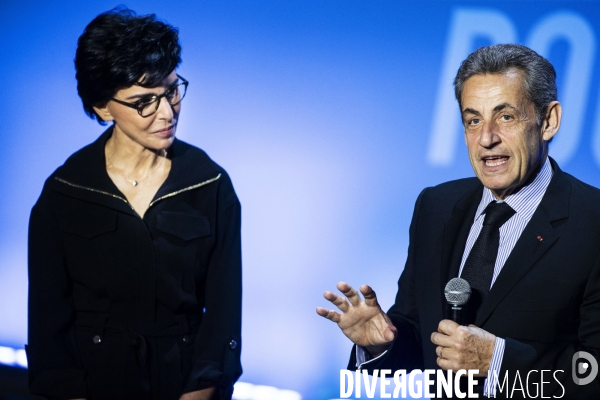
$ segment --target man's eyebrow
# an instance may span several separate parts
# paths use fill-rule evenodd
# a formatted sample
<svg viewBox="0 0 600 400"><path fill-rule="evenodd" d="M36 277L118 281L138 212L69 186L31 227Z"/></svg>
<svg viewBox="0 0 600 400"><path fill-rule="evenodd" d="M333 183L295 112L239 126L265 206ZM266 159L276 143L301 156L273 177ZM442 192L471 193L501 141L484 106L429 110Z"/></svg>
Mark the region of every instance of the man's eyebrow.
<svg viewBox="0 0 600 400"><path fill-rule="evenodd" d="M506 108L508 108L516 111L518 109L512 105L508 103L503 103L499 105L495 107L494 107L493 111L496 112L500 111Z"/></svg>
<svg viewBox="0 0 600 400"><path fill-rule="evenodd" d="M462 112L461 114L467 114L482 115L477 110L470 108L465 108Z"/></svg>
<svg viewBox="0 0 600 400"><path fill-rule="evenodd" d="M514 106L509 103L502 103L493 108L493 112L497 112L507 108L513 110L518 110ZM462 112L463 116L465 114L471 114L480 116L481 114L480 112L474 109L470 108L465 108Z"/></svg>

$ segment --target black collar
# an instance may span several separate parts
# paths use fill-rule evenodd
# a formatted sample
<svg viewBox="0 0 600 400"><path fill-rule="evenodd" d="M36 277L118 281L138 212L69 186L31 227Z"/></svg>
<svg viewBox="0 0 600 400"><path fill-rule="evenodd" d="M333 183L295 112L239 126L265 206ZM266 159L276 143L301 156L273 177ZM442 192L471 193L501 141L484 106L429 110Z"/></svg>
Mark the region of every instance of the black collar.
<svg viewBox="0 0 600 400"><path fill-rule="evenodd" d="M53 173L48 182L51 188L72 196L83 197L91 201L97 200L106 203L106 201L122 206L125 197L113 182L106 171L105 152L105 145L112 134L113 128L109 127L98 139L71 155L62 166ZM205 152L180 140L175 139L172 145L167 151L172 163L171 169L167 178L155 195L153 201L171 193L209 181L218 177L224 173L223 169L211 160Z"/></svg>

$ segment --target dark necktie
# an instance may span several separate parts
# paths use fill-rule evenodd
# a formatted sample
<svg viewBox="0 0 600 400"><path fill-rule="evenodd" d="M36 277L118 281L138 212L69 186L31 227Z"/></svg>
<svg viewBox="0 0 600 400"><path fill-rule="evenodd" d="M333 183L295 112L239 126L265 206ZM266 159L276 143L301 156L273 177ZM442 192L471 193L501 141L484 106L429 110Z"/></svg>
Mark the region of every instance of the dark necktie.
<svg viewBox="0 0 600 400"><path fill-rule="evenodd" d="M490 289L499 246L500 234L499 230L502 225L516 213L509 205L504 202L500 203L493 201L485 208L485 216L482 228L469 254L462 271L461 277L469 282L472 289L472 295L468 305L469 323L473 323L477 312L488 293Z"/></svg>

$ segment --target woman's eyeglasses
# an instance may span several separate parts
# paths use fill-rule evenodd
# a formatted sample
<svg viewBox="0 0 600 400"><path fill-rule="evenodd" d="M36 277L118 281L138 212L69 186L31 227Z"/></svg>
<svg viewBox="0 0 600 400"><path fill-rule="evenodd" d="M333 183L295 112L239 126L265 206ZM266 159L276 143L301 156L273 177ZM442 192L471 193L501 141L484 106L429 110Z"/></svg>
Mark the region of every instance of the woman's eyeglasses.
<svg viewBox="0 0 600 400"><path fill-rule="evenodd" d="M139 115L144 118L153 115L159 109L160 102L163 97L168 101L171 106L174 106L180 103L185 96L189 82L181 76L177 75L181 82L170 87L161 95L151 95L143 98L133 103L124 102L124 101L113 98L111 100L128 107L136 109Z"/></svg>

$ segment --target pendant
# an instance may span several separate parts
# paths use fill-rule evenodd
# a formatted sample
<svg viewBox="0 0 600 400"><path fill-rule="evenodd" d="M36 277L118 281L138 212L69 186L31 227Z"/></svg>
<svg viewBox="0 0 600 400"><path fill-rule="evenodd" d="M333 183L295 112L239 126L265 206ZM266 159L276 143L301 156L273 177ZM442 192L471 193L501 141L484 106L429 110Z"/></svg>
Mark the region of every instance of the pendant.
<svg viewBox="0 0 600 400"><path fill-rule="evenodd" d="M134 187L138 185L138 181L134 180L131 181L131 182Z"/></svg>

